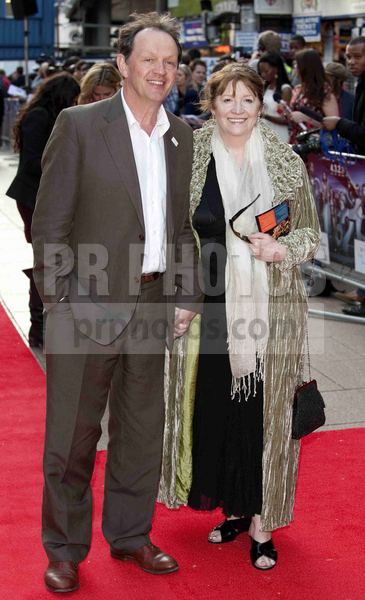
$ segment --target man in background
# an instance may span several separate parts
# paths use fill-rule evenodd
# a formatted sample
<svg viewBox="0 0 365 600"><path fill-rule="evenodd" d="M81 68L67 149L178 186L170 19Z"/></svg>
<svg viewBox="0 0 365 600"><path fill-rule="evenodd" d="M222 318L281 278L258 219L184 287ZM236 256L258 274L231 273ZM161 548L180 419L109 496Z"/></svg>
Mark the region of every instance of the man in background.
<svg viewBox="0 0 365 600"><path fill-rule="evenodd" d="M306 46L306 42L304 37L298 34L294 34L291 38L289 42L289 52L290 66L291 68L288 74L292 88L301 83L300 78L297 71L296 59L296 55L299 51L303 50Z"/></svg>

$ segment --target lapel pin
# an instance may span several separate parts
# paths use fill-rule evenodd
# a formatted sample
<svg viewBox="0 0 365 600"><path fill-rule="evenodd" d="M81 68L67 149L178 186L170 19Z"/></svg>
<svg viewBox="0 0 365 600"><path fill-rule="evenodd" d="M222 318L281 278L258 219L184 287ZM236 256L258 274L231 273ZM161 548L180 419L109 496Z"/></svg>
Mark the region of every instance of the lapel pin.
<svg viewBox="0 0 365 600"><path fill-rule="evenodd" d="M172 137L171 140L175 146L176 147L179 145L178 142L175 137Z"/></svg>

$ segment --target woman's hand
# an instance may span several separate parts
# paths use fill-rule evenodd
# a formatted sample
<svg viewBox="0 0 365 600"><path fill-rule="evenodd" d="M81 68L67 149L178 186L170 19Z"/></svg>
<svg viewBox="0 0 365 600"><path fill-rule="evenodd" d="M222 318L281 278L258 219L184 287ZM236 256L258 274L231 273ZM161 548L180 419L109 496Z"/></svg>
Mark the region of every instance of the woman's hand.
<svg viewBox="0 0 365 600"><path fill-rule="evenodd" d="M293 111L293 112L289 114L289 119L297 123L305 123L312 126L313 127L321 127L321 123L306 115L300 111Z"/></svg>
<svg viewBox="0 0 365 600"><path fill-rule="evenodd" d="M288 250L286 246L278 242L268 234L258 232L249 236L251 244L249 246L252 255L257 259L266 262L280 262L285 259Z"/></svg>
<svg viewBox="0 0 365 600"><path fill-rule="evenodd" d="M297 123L303 123L307 121L308 119L308 117L301 112L299 111L292 111L288 116L289 119Z"/></svg>
<svg viewBox="0 0 365 600"><path fill-rule="evenodd" d="M180 337L186 333L189 328L191 321L195 317L197 313L181 308L175 306L175 316L174 335L174 339Z"/></svg>

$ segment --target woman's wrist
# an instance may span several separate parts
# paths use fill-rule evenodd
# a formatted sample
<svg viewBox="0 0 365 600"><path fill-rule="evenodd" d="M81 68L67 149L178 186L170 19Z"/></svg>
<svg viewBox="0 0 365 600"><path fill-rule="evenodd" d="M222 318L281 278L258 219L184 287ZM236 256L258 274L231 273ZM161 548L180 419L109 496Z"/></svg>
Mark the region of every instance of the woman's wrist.
<svg viewBox="0 0 365 600"><path fill-rule="evenodd" d="M282 262L287 256L288 252L288 248L285 243L278 242L278 249L274 256L274 262Z"/></svg>
<svg viewBox="0 0 365 600"><path fill-rule="evenodd" d="M277 241L275 245L275 250L273 254L272 261L270 262L281 262L286 259L288 252L288 245L284 244L279 241Z"/></svg>

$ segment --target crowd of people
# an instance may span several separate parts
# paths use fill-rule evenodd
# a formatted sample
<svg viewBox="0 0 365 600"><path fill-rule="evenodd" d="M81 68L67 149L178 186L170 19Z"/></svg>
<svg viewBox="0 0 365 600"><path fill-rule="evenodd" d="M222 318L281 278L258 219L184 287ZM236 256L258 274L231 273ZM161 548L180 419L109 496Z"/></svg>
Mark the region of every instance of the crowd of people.
<svg viewBox="0 0 365 600"><path fill-rule="evenodd" d="M302 160L289 144L301 129L322 124L301 110L308 108L322 119L327 129L336 128L361 154L365 124L365 38L354 38L347 47L348 68L359 81L354 99L343 86L349 74L339 62L324 66L319 55L298 36L293 37L291 66L281 54L279 34L265 31L260 37L258 52L242 61L225 56L208 76L204 59L181 52L177 21L165 14L137 14L120 29L116 62L91 64L79 59L64 65L61 73L50 74L42 63L31 98L20 111L15 127L15 145L20 154L19 169L7 194L16 200L35 259L30 292L31 325L29 344L45 347L47 364L47 410L44 460L43 543L49 562L45 575L46 588L53 592L70 592L79 588L79 564L87 556L91 541L92 494L90 485L103 413L109 400L109 437L102 527L114 560L133 560L147 573L164 574L178 571L177 560L151 543L150 534L159 480L161 497L174 497L166 504L186 504L199 511L221 507L225 519L208 534L209 543L228 543L244 532L249 534L251 566L263 571L274 568L279 558L271 532L292 522L300 443L290 435L294 391L301 379L307 315L306 294L299 267L315 255L320 240L320 226L307 171ZM184 405L179 423L173 410L166 410L166 425L170 438L184 435L183 454L175 465L163 444L165 397ZM276 215L275 209L285 216L272 231L257 225L263 215ZM177 349L166 368L165 347L171 352L175 341ZM41 314L44 307L47 315L44 341Z"/></svg>
<svg viewBox="0 0 365 600"><path fill-rule="evenodd" d="M357 124L362 122L363 116L362 97L358 87L356 109L354 113L355 95L353 91L355 78L359 77L360 89L363 71L354 71L352 54L356 44L350 43L348 54L350 58L346 65L339 62L331 62L324 65L318 51L308 47L303 36L294 35L289 42L289 52L282 53L280 35L273 31L266 31L259 34L258 49L249 58L246 53L242 58L232 55L219 58L209 75L207 71L207 64L201 56L200 51L194 48L182 53L176 76L176 81L164 103L165 108L182 119L194 129L200 128L212 114L203 111L201 103L204 84L211 75L230 63L246 64L258 72L264 82L264 99L261 116L283 141L296 144L298 134L306 130L317 129L322 125L330 130L336 124L337 131L352 143L353 151L364 154L361 130L357 130ZM122 79L114 61L94 63L76 56L69 57L58 66L52 57L41 56L39 60L39 68L32 75L29 98L38 95L38 87L57 72L70 73L78 82L81 88L76 103L83 104L108 98L117 92L122 84ZM8 78L4 72L0 73L0 119L4 111L4 98L10 85L25 87L25 75L20 65ZM352 304L343 311L360 315L365 314L364 296L360 290L356 295L356 306L353 294L341 296ZM40 321L31 308L32 327L28 339L32 345L42 346L42 333L33 336L34 327L32 323ZM22 191L22 198L17 194L18 207L22 204L29 205L31 197L35 203L35 187L31 192ZM30 306L34 306L37 316L41 307L40 301L33 302L37 295L31 278ZM40 161L44 146L36 151L38 163L37 171L40 178ZM22 158L20 165L23 180L28 165ZM351 123L356 112L355 127L346 125L346 121ZM17 184L10 189L10 195L14 198L14 190L19 188ZM30 241L29 230L25 237ZM29 112L27 107L21 112ZM20 151L22 143L16 148Z"/></svg>
<svg viewBox="0 0 365 600"><path fill-rule="evenodd" d="M299 35L292 35L287 52L283 52L280 35L273 31L264 31L259 36L257 49L251 56L246 53L240 58L237 53L219 58L209 74L207 64L198 49L194 48L182 53L175 84L164 103L166 109L183 119L195 129L201 126L209 116L203 113L200 103L202 88L210 75L230 62L241 62L255 69L265 81L264 103L262 116L284 141L295 142L297 136L303 129L303 125L307 128L318 128L318 121L301 112L300 107L307 107L321 116L338 116L351 119L354 100L354 77L342 62L334 62L323 65L319 52L307 46L305 39ZM95 67L100 70L101 64L72 55L62 63L57 63L53 57L41 55L38 68L31 74L29 88L30 96L45 79L60 71L72 74L82 86L78 104L108 97L105 92L99 95L91 90L92 82L96 77ZM0 90L2 97L6 96L10 83L19 88L26 88L23 66L18 66L8 78L4 72L0 73ZM113 62L104 63L103 78L107 77L108 81L105 85L99 81L96 85L107 87L111 93L118 90L118 75L112 72ZM94 78L85 77L90 68Z"/></svg>

